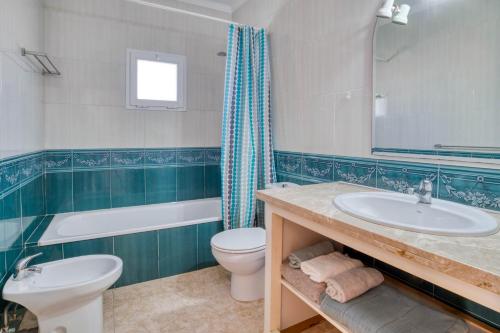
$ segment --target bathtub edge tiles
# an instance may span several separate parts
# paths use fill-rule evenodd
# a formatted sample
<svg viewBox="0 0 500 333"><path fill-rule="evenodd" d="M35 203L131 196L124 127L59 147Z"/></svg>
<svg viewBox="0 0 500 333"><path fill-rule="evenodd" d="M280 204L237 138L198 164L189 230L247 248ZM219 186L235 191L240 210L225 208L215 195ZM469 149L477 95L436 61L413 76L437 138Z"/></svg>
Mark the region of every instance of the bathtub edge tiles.
<svg viewBox="0 0 500 333"><path fill-rule="evenodd" d="M197 242L198 246L197 253L197 269L201 269L217 265L218 264L212 253L211 244L211 238L216 234L223 231L224 227L222 221L216 221L207 223L197 224Z"/></svg>
<svg viewBox="0 0 500 333"><path fill-rule="evenodd" d="M190 225L188 226L169 228L158 230L158 249L159 253L158 257L159 273L160 278L171 276L196 270L198 266L197 225Z"/></svg>
<svg viewBox="0 0 500 333"><path fill-rule="evenodd" d="M150 231L113 237L114 245L114 253L123 260L123 272L116 284L117 287L138 283L150 280L157 279L159 274L158 265L158 231Z"/></svg>
<svg viewBox="0 0 500 333"><path fill-rule="evenodd" d="M72 242L63 243L62 246L64 259L80 256L87 255L92 255L103 254L112 255L114 254L113 237L106 237L102 238L98 238L87 240Z"/></svg>

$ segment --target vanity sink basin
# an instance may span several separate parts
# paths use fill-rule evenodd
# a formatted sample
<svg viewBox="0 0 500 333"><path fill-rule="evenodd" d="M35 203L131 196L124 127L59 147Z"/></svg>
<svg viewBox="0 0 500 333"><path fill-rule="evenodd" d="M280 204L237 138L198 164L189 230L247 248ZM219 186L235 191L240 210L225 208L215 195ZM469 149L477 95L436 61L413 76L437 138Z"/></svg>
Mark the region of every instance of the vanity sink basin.
<svg viewBox="0 0 500 333"><path fill-rule="evenodd" d="M109 255L90 255L55 261L37 265L41 272L32 272L17 282L12 276L6 283L3 290L3 298L24 306L37 316L40 333L65 332L77 333L102 332L103 317L102 300L102 293L115 283L122 273L123 262L120 258Z"/></svg>
<svg viewBox="0 0 500 333"><path fill-rule="evenodd" d="M418 199L411 195L396 193L370 192L361 192L338 195L333 202L340 210L350 215L378 224L411 231L436 235L457 236L485 236L495 234L499 228L497 221L490 215L476 208L438 199L432 199L432 204L424 204L418 203Z"/></svg>

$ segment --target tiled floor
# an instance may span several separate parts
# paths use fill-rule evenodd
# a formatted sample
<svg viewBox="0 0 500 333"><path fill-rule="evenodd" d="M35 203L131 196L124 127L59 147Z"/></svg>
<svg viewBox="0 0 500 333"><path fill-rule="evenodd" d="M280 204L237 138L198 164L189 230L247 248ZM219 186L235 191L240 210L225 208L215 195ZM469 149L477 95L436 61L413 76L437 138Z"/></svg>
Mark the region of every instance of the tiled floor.
<svg viewBox="0 0 500 333"><path fill-rule="evenodd" d="M119 288L107 291L104 296L105 333L222 333L261 333L263 326L263 301L245 303L236 301L231 298L229 290L230 286L229 274L219 266L194 272ZM304 332L311 333L326 333L335 332L328 323L322 323Z"/></svg>

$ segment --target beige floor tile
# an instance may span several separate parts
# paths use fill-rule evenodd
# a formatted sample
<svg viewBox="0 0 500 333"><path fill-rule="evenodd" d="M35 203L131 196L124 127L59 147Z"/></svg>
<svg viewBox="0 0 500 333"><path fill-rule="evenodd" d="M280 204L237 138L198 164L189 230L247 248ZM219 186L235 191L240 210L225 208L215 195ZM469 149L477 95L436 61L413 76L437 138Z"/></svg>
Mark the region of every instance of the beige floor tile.
<svg viewBox="0 0 500 333"><path fill-rule="evenodd" d="M263 329L263 300L254 302L237 302L230 295L230 274L219 266L198 271L110 290L104 292L104 333L261 333ZM324 322L304 332L309 333L336 333L328 323Z"/></svg>

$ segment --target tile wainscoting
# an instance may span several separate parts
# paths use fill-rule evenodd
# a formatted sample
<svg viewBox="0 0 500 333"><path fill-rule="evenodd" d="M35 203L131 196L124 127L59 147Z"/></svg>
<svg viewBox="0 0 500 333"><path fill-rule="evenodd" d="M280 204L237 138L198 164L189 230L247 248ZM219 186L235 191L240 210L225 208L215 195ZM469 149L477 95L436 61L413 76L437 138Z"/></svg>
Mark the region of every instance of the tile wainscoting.
<svg viewBox="0 0 500 333"><path fill-rule="evenodd" d="M38 242L44 231L51 222L53 215L47 215L35 233L26 242L26 255L31 255L42 251L43 255L33 261L34 264L78 256L96 254L113 254L123 259L123 274L114 286L119 287L197 270L216 265L216 261L212 254L210 242L212 236L223 230L222 221L205 223L131 234L44 246L38 246Z"/></svg>
<svg viewBox="0 0 500 333"><path fill-rule="evenodd" d="M410 187L417 186L422 179L431 179L434 185L433 196L440 199L449 200L477 207L500 211L500 170L417 163L411 163L388 160L342 157L291 152L275 151L275 158L278 181L288 181L297 183L302 185L325 182L341 181L388 190L400 192L406 192ZM449 304L495 327L500 329L500 314L421 279L351 249L346 249L349 254L362 260L366 265L375 267L383 272L400 280L405 283Z"/></svg>
<svg viewBox="0 0 500 333"><path fill-rule="evenodd" d="M78 254L77 249L81 250L80 254L96 253L90 249L105 250L109 240L90 243L75 244L70 250L64 251L65 246L48 246L37 250L36 242L41 236L52 219L50 215L64 212L100 209L216 197L220 196L221 179L220 174L220 148L168 148L164 149L111 149L89 150L55 150L36 152L0 161L0 291L12 271L16 261L23 255L28 255L40 250L45 254L40 260L53 260ZM223 225L215 227L209 224L182 231L179 235L196 239L196 264L191 260L189 266L195 269L205 267L214 263L209 246L211 233L219 230ZM148 271L154 272L152 267L144 272L131 273L128 267L129 272L118 282L120 286L151 277ZM136 241L134 235L113 238L113 252L122 256L133 256L135 252L127 253L114 252L121 245ZM158 276L166 276L169 269L174 272L182 269L174 267L164 270L158 266ZM159 240L162 234L165 241L169 237L166 231L156 232ZM180 248L175 250L169 247L169 251L178 251L182 257L188 250ZM154 237L155 231L148 235L136 234L147 238ZM134 262L127 258L125 262Z"/></svg>
<svg viewBox="0 0 500 333"><path fill-rule="evenodd" d="M17 260L22 256L25 242L32 234L43 219L46 209L44 183L44 152L35 152L0 161L0 290L13 269Z"/></svg>
<svg viewBox="0 0 500 333"><path fill-rule="evenodd" d="M423 178L432 181L434 185L433 192L434 197L486 209L500 211L500 170L494 169L462 167L439 164L429 164L365 158L358 158L277 151L275 157L278 180L295 182L299 184L309 184L323 182L341 181L393 191L405 192L411 187L417 186Z"/></svg>
<svg viewBox="0 0 500 333"><path fill-rule="evenodd" d="M45 181L47 201L47 214L55 214L65 212L101 209L199 199L220 196L221 181L220 172L220 148L183 148L181 149L131 149L109 150L68 150L46 151L46 164Z"/></svg>

